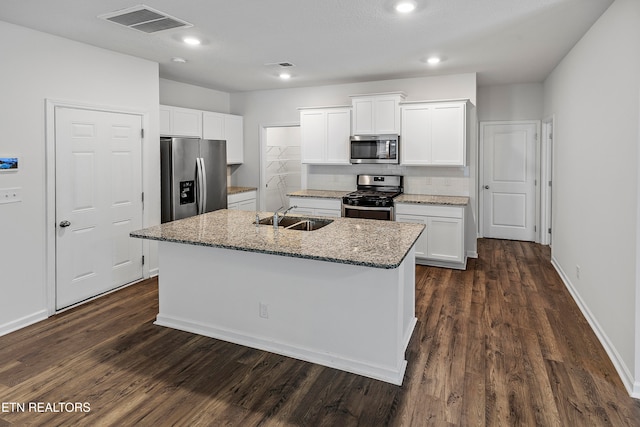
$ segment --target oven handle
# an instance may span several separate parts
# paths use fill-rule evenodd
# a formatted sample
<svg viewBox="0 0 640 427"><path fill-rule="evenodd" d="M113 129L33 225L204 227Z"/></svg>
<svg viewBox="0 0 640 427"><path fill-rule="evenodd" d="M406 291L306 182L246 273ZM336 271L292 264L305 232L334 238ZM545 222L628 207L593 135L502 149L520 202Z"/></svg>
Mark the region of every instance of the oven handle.
<svg viewBox="0 0 640 427"><path fill-rule="evenodd" d="M343 208L346 209L362 210L375 211L390 211L394 208L392 207L375 207L355 206L351 205L343 204Z"/></svg>

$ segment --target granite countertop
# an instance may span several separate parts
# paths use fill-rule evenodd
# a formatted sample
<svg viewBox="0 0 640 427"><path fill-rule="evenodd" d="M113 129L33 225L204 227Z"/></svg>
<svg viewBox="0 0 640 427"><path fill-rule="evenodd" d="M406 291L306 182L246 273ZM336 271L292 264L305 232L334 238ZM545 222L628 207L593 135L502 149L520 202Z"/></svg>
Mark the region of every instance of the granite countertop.
<svg viewBox="0 0 640 427"><path fill-rule="evenodd" d="M324 190L305 189L293 192L287 194L287 196L298 197L321 198L340 199L352 191L346 191Z"/></svg>
<svg viewBox="0 0 640 427"><path fill-rule="evenodd" d="M460 206L466 206L469 202L469 197L457 196L426 195L410 194L403 194L393 199L397 203L429 204Z"/></svg>
<svg viewBox="0 0 640 427"><path fill-rule="evenodd" d="M228 187L227 188L227 195L229 195L241 193L251 191L255 191L258 189L254 187L230 186Z"/></svg>
<svg viewBox="0 0 640 427"><path fill-rule="evenodd" d="M162 241L263 253L387 269L397 268L401 263L424 229L424 225L411 223L345 218L334 218L332 223L322 228L312 231L285 230L281 228L276 231L269 225L255 225L255 212L228 210L216 211L132 232L131 237ZM260 212L260 218L268 217L272 213Z"/></svg>

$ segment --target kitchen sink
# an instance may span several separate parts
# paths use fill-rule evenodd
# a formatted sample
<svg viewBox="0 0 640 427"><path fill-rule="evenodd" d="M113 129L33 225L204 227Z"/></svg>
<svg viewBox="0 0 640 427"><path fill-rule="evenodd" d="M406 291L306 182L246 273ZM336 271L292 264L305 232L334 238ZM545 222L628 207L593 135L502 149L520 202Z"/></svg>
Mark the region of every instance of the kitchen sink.
<svg viewBox="0 0 640 427"><path fill-rule="evenodd" d="M279 222L279 226L285 229L305 231L313 231L321 228L333 222L333 220L328 219L297 217L284 217ZM273 217L268 217L260 220L258 224L273 226Z"/></svg>

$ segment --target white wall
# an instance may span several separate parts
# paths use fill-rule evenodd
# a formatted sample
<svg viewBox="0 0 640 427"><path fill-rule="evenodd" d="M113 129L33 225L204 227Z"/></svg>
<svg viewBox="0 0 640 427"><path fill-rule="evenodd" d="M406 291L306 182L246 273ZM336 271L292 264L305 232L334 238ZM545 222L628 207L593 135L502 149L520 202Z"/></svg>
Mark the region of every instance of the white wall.
<svg viewBox="0 0 640 427"><path fill-rule="evenodd" d="M225 113L230 113L230 97L229 93L214 90L165 79L159 79L159 90L160 104L188 108Z"/></svg>
<svg viewBox="0 0 640 427"><path fill-rule="evenodd" d="M628 389L635 380L636 392L640 393L640 373L634 368L639 357L635 349L638 332L635 328L638 309L636 305L637 289L636 262L638 188L638 173L640 62L640 3L636 0L616 0L552 73L544 84L545 116L555 114L553 210L553 235L552 250L554 261L602 340ZM576 265L581 267L580 278L576 273Z"/></svg>
<svg viewBox="0 0 640 427"><path fill-rule="evenodd" d="M0 234L2 238L0 249L0 335L46 316L47 308L45 257L46 242L45 99L49 98L86 104L114 107L148 114L148 126L143 148L145 159L143 165L147 206L144 219L145 225L159 222L159 191L148 183L159 181L158 120L158 64L27 29L0 21L0 51L2 55L0 86L0 127L2 134L0 141L0 155L20 156L20 168L18 172L0 174L0 188L22 187L22 202L0 205Z"/></svg>
<svg viewBox="0 0 640 427"><path fill-rule="evenodd" d="M542 83L524 83L518 84L483 86L478 87L478 102L477 113L479 121L506 121L529 120L541 120L543 117L543 103L544 89Z"/></svg>
<svg viewBox="0 0 640 427"><path fill-rule="evenodd" d="M441 194L470 195L473 221L468 221L467 235L469 251L476 252L476 212L477 200L476 167L477 162L476 73L441 76L380 81L302 88L246 92L231 94L231 107L234 113L244 115L245 164L233 171L232 181L234 185L259 186L260 152L260 127L299 123L299 107L351 105L350 95L399 91L405 92L409 101L469 98L472 104L468 112L470 120L468 168L419 168L371 166L312 166L307 168L307 188L340 189L355 189L355 176L359 173L405 173L407 191ZM426 176L432 177L428 185Z"/></svg>

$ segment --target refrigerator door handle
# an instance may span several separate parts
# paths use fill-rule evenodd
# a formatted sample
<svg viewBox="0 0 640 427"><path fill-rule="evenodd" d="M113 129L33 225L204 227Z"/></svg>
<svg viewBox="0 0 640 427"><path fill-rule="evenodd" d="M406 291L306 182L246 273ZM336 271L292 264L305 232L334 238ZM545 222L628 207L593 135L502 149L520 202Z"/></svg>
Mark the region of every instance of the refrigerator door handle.
<svg viewBox="0 0 640 427"><path fill-rule="evenodd" d="M202 213L202 169L201 158L197 156L196 161L196 184L197 188L196 197L196 206L198 215Z"/></svg>
<svg viewBox="0 0 640 427"><path fill-rule="evenodd" d="M201 166L202 193L201 213L203 214L208 211L207 210L207 174L206 169L205 162L204 158L200 158Z"/></svg>

